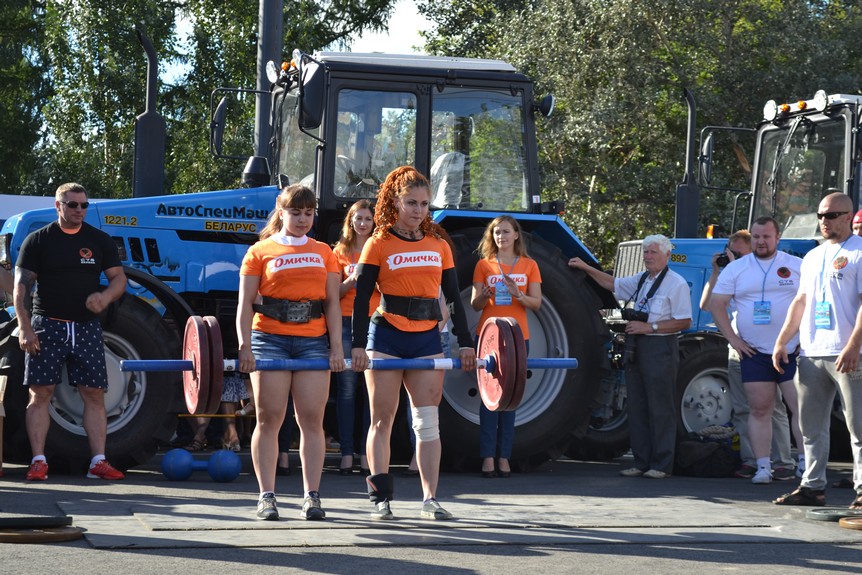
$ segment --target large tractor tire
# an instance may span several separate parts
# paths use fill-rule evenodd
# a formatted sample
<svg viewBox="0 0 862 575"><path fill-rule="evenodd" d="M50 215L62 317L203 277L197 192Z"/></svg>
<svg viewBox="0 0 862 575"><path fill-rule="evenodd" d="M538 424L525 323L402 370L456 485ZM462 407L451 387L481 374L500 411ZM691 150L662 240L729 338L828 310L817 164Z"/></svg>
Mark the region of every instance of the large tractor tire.
<svg viewBox="0 0 862 575"><path fill-rule="evenodd" d="M591 406L600 382L599 367L602 355L601 334L606 331L599 317L597 296L586 283L584 274L570 270L558 249L544 241L525 234L528 251L538 263L542 277L543 304L538 312L528 312L531 357L576 357L580 362L577 370L530 370L525 393L517 412L512 465L521 470L528 470L560 456L574 437L585 433ZM440 412L444 465L449 468L466 470L479 469L479 396L475 374L458 371L447 372ZM483 229L473 228L452 235L456 248L456 265L469 325L474 334L480 315L470 307L473 271L478 258L475 250L481 238Z"/></svg>
<svg viewBox="0 0 862 575"><path fill-rule="evenodd" d="M183 404L179 373L120 372L119 362L125 359L173 359L179 356L180 345L177 336L151 307L134 297L126 296L102 318L109 385L105 398L107 417L107 438L106 453L112 464L123 470L147 462L155 453L159 442L169 442L176 426L176 414ZM46 444L46 452L52 471L77 473L85 470L91 456L83 426L83 405L76 390L67 384L64 373L64 382L56 387L50 410L51 423ZM26 389L23 385L23 359L21 350L6 348L0 361L19 367L10 371L6 397L5 456L9 461L27 462L31 454L25 428Z"/></svg>
<svg viewBox="0 0 862 575"><path fill-rule="evenodd" d="M683 435L714 425L722 425L730 421L733 409L731 401L727 371L727 342L717 335L708 334L686 339L680 342L680 360L677 383L678 432Z"/></svg>

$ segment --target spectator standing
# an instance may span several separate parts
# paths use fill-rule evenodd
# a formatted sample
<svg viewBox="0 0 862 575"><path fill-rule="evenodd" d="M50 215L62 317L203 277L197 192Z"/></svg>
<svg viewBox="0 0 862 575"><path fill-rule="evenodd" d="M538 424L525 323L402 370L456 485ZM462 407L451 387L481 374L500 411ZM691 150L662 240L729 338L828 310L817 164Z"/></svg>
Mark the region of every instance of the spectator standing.
<svg viewBox="0 0 862 575"><path fill-rule="evenodd" d="M734 348L728 344L728 380L732 409L731 423L739 436L740 466L735 472L735 476L739 478L752 479L758 467L748 437L747 424L749 412L749 404L741 379L740 356ZM790 480L797 476L801 477L801 470L796 469L796 462L792 459L789 422L779 387L776 391L775 407L772 412L771 422L772 428L772 459L775 464L773 474L775 480ZM751 252L751 234L746 230L739 230L730 236L728 244L723 253L730 262ZM701 296L700 308L705 311L709 311L712 292L722 269L717 262L721 254L716 254L712 260L712 272L705 285ZM731 325L736 326L736 305L732 298L727 309L731 315Z"/></svg>
<svg viewBox="0 0 862 575"><path fill-rule="evenodd" d="M477 328L477 342L479 333L486 320L491 317L514 317L520 325L529 352L529 325L526 310L537 311L541 305L541 277L536 261L529 257L523 240L519 223L510 216L499 216L489 223L478 248L480 259L474 269L471 306L482 313ZM487 478L499 476L505 478L509 477L511 472L510 462L514 438L516 411L491 412L484 404L480 404L480 456L482 460L482 475Z"/></svg>
<svg viewBox="0 0 862 575"><path fill-rule="evenodd" d="M341 268L342 280L339 288L342 324L342 342L345 349L350 349L352 334L352 318L354 301L356 293L356 267L363 247L373 231L374 226L372 201L363 199L353 204L346 215L342 226L341 235L333 250ZM339 471L341 475L349 475L353 472L355 452L360 454L360 470L364 475L368 467L365 452L365 441L370 420L367 404L362 411L365 415L362 428L366 430L360 437L358 442L354 442L356 406L356 400L360 384L360 375L352 370L344 370L336 375L337 386L336 395L336 410L341 458ZM376 309L380 299L379 292L374 290L369 308L370 312Z"/></svg>
<svg viewBox="0 0 862 575"><path fill-rule="evenodd" d="M683 277L667 268L673 245L664 235L652 235L645 238L642 244L646 272L622 278L617 278L591 266L579 258L573 258L567 263L570 267L584 271L604 288L615 293L616 297L633 303L625 329L627 352L625 375L628 398L628 416L634 467L620 471L622 476L661 479L671 476L674 462L677 417L674 394L679 364L679 348L677 334L691 325L691 302L689 286Z"/></svg>
<svg viewBox="0 0 862 575"><path fill-rule="evenodd" d="M108 385L101 325L97 316L125 293L126 280L115 244L108 235L84 221L89 202L85 188L78 183L67 183L58 187L55 196L56 221L28 235L21 247L16 267L14 294L15 310L20 330L19 345L25 353L25 385L29 386L30 398L26 414L26 425L33 456L26 478L30 480L47 480L48 466L44 450L50 423L49 407L56 385L61 382L62 367L67 367L69 383L77 389L84 405L83 423L92 457L86 477L113 480L124 479L123 473L112 467L105 458L107 426L104 398ZM103 272L109 285L102 290L100 279ZM35 285L36 290L31 313L30 296Z"/></svg>
<svg viewBox="0 0 862 575"><path fill-rule="evenodd" d="M853 481L857 496L849 507L862 510L862 388L859 384L862 377L859 364L862 341L862 238L852 234L853 203L849 196L839 193L826 195L820 202L817 217L824 242L806 254L801 266L801 284L774 347L772 364L780 372L793 351L792 343L798 332L800 347L796 383L799 399L799 424L802 432L806 466L800 485L797 489L776 499L775 504L819 506L825 505L826 469L829 455L830 421L834 398L837 389L851 439L854 465Z"/></svg>
<svg viewBox="0 0 862 575"><path fill-rule="evenodd" d="M741 377L750 409L747 424L748 438L756 460L757 470L751 479L754 484L770 484L773 476L770 454L772 439L772 419L779 387L793 417L790 425L798 445L803 444L798 424L797 394L792 380L796 370L796 351L789 353L789 362L780 373L773 367L771 353L787 312L799 286L800 259L777 249L780 236L777 222L771 216L756 219L750 231L754 252L730 263L720 275L713 292L710 308L717 326L740 358ZM731 325L727 311L732 299L736 307L735 326ZM789 342L788 348L795 350L798 345L798 337ZM799 468L804 470L804 454L800 454Z"/></svg>

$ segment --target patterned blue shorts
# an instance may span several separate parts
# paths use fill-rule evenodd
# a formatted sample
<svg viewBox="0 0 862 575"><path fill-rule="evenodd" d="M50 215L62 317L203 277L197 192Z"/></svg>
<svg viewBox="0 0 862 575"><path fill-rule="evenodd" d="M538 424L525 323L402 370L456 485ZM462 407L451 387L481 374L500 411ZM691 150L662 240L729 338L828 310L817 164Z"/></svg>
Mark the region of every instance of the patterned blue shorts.
<svg viewBox="0 0 862 575"><path fill-rule="evenodd" d="M67 368L69 385L77 386L107 389L108 385L101 325L97 318L86 322L76 322L53 319L34 314L31 324L39 339L41 350L37 355L25 354L25 385L55 385L61 383L63 366Z"/></svg>

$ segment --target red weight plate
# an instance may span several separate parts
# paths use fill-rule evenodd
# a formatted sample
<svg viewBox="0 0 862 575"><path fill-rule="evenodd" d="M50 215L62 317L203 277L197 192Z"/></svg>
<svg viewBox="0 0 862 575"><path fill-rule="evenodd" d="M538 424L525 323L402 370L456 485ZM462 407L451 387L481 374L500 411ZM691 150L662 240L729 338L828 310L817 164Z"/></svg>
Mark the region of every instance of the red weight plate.
<svg viewBox="0 0 862 575"><path fill-rule="evenodd" d="M190 316L185 327L183 346L183 359L193 361L193 370L183 372L183 384L186 403L189 413L194 414L206 413L207 404L209 399L211 376L211 364L207 329L201 316Z"/></svg>
<svg viewBox="0 0 862 575"><path fill-rule="evenodd" d="M526 386L527 372L527 356L526 343L520 326L516 319L509 317L501 318L510 325L513 339L513 347L516 359L516 363L515 376L513 390L509 403L505 406L501 406L501 410L510 411L515 411L522 401Z"/></svg>
<svg viewBox="0 0 862 575"><path fill-rule="evenodd" d="M516 370L516 357L512 350L514 345L511 329L508 323L497 318L489 318L483 326L480 335L477 353L478 357L483 358L490 357L494 359L496 366L493 372L483 368L477 369L477 377L480 394L485 405L490 411L498 411L510 402L514 384L513 378Z"/></svg>
<svg viewBox="0 0 862 575"><path fill-rule="evenodd" d="M207 404L207 413L217 413L219 409L224 386L224 357L223 342L219 324L216 317L212 316L204 316L203 319L207 329L210 355L210 374L211 378L209 398Z"/></svg>

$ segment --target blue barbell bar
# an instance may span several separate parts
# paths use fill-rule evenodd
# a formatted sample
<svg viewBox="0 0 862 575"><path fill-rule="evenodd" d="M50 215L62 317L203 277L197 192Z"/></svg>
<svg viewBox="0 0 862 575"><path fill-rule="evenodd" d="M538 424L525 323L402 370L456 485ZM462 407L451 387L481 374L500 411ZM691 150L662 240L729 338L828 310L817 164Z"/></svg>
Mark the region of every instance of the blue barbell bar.
<svg viewBox="0 0 862 575"><path fill-rule="evenodd" d="M369 369L376 370L452 370L461 368L461 359L369 359ZM190 360L122 360L120 364L121 371L173 372L180 371L193 371L194 363ZM261 359L256 361L256 370L261 371L306 371L329 370L329 359L289 360ZM578 369L578 360L573 358L527 358L527 369ZM496 369L495 360L491 355L484 358L477 358L477 367L492 372ZM224 362L224 372L238 372L238 360L226 360ZM352 367L352 361L346 358L345 362L347 370Z"/></svg>

